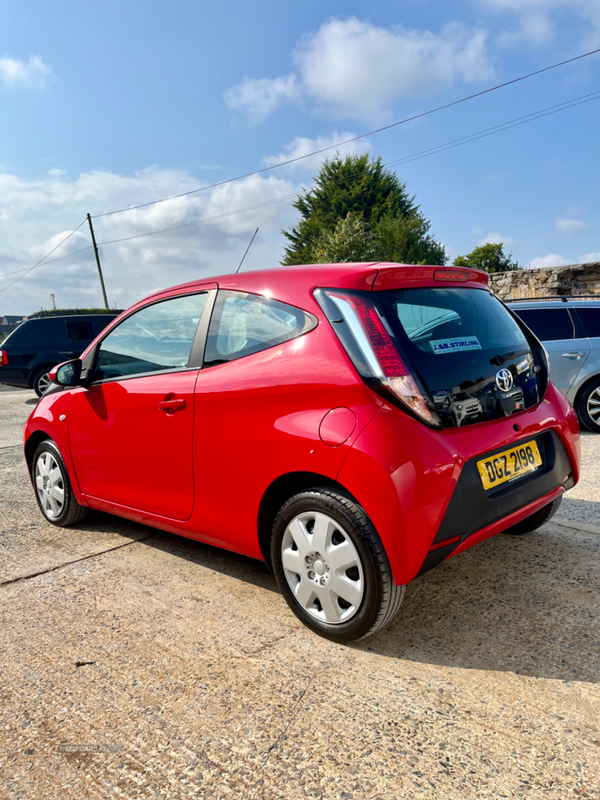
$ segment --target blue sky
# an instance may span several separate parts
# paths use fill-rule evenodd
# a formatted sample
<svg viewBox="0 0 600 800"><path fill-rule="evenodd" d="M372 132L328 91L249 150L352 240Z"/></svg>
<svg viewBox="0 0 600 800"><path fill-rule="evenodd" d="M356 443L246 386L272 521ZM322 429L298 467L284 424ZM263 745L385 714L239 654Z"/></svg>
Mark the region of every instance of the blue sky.
<svg viewBox="0 0 600 800"><path fill-rule="evenodd" d="M50 291L62 307L99 304L100 296L90 250L35 270L12 286L8 285L52 248L85 217L198 188L352 136L420 112L600 46L600 3L596 0L415 0L404 2L211 2L105 1L101 4L4 0L0 13L0 313L27 313L50 304ZM453 258L488 240L504 240L519 263L540 266L599 259L600 101L595 101L395 168ZM123 307L155 289L199 277L235 269L255 227L261 228L245 265L250 269L277 265L284 245L281 230L297 218L288 200L195 226L190 223L289 195L310 184L320 160L310 159L295 166L95 222L99 241L128 237L167 227L191 224L181 230L101 247L110 302ZM600 55L595 56L361 141L352 147L392 161L513 119L600 90ZM90 244L84 226L53 257L67 255Z"/></svg>

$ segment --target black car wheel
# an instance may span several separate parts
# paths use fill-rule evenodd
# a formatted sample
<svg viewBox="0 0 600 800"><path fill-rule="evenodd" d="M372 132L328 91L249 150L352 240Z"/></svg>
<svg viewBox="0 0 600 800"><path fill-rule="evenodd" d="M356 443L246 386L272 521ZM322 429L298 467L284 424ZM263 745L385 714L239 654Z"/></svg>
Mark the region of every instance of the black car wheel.
<svg viewBox="0 0 600 800"><path fill-rule="evenodd" d="M583 391L577 403L577 410L580 421L585 428L596 433L600 433L600 380L596 380Z"/></svg>
<svg viewBox="0 0 600 800"><path fill-rule="evenodd" d="M503 532L512 535L522 535L530 533L538 529L549 521L556 513L561 504L562 496L560 496L553 501L525 519Z"/></svg>
<svg viewBox="0 0 600 800"><path fill-rule="evenodd" d="M37 502L40 509L46 520L54 525L62 527L74 524L84 518L89 513L89 508L79 505L73 493L68 473L60 452L54 441L49 439L42 442L35 451L31 468L31 474Z"/></svg>
<svg viewBox="0 0 600 800"><path fill-rule="evenodd" d="M291 609L302 622L318 634L335 642L348 642L370 635L388 623L398 610L404 595L404 586L396 586L383 545L373 525L361 507L347 497L327 488L314 488L296 495L285 503L275 519L271 547L272 562L278 585Z"/></svg>

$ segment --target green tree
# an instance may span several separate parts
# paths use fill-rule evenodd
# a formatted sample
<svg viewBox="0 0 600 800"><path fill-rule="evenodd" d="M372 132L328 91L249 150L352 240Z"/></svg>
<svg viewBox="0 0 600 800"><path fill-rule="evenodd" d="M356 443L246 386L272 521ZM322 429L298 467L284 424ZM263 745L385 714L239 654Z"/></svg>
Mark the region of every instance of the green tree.
<svg viewBox="0 0 600 800"><path fill-rule="evenodd" d="M290 244L285 248L284 265L340 260L341 255L344 261L379 260L393 260L413 263L426 262L444 265L446 256L443 246L435 241L429 233L430 223L420 214L414 197L409 196L405 186L393 172L384 168L380 158L370 159L368 155L350 155L342 158L339 154L323 164L312 189L305 191L293 205L302 215L299 223L284 233Z"/></svg>
<svg viewBox="0 0 600 800"><path fill-rule="evenodd" d="M357 261L368 261L377 260L375 237L367 227L361 215L349 211L345 218L340 218L332 230L324 229L312 248L315 263L341 263Z"/></svg>
<svg viewBox="0 0 600 800"><path fill-rule="evenodd" d="M444 265L447 259L445 248L429 232L432 224L425 219L420 212L416 211L404 218L387 216L383 217L375 228L375 235L378 243L377 254L377 260L409 264L421 264Z"/></svg>
<svg viewBox="0 0 600 800"><path fill-rule="evenodd" d="M470 253L466 255L457 257L454 261L454 266L461 266L484 270L490 273L511 271L523 268L517 262L512 260L512 253L504 254L504 243L487 243L476 248Z"/></svg>

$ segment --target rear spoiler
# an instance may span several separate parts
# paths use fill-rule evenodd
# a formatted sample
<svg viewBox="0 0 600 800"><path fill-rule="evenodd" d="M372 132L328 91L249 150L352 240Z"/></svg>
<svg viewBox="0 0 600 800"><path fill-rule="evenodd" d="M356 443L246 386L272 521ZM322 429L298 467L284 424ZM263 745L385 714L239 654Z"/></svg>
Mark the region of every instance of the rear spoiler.
<svg viewBox="0 0 600 800"><path fill-rule="evenodd" d="M378 291L407 288L407 284L413 284L420 287L437 286L441 284L463 286L473 288L487 288L490 276L485 271L459 267L421 266L406 265L397 267L379 269L372 285L372 291Z"/></svg>

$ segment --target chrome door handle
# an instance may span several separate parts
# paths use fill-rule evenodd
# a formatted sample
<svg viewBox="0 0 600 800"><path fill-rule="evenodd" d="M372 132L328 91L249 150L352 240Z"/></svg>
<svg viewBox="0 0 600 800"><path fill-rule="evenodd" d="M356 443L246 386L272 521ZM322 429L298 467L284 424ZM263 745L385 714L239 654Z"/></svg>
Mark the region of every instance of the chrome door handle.
<svg viewBox="0 0 600 800"><path fill-rule="evenodd" d="M579 359L585 356L586 354L582 352L578 352L574 353L562 353L563 357L574 359Z"/></svg>

